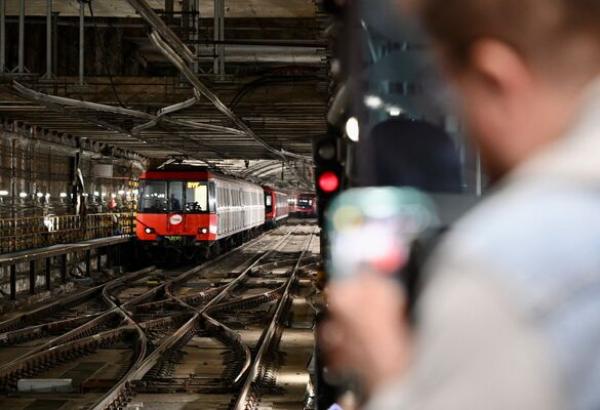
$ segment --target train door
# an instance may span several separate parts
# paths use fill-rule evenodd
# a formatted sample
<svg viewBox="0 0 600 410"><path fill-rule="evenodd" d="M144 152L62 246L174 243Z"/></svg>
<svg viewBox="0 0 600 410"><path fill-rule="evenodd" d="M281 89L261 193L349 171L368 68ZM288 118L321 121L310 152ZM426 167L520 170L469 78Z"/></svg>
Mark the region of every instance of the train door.
<svg viewBox="0 0 600 410"><path fill-rule="evenodd" d="M185 234L185 223L184 208L183 208L185 200L184 195L184 183L181 181L170 181L168 184L168 202L167 225L167 236L176 236Z"/></svg>

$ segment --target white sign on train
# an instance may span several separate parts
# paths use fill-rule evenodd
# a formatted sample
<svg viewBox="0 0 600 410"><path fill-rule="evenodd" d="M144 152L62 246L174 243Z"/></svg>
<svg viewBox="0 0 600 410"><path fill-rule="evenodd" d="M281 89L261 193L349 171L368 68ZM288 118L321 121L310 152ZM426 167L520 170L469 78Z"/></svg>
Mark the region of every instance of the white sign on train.
<svg viewBox="0 0 600 410"><path fill-rule="evenodd" d="M183 221L183 216L178 214L175 214L170 217L169 221L171 225L177 225L182 223Z"/></svg>

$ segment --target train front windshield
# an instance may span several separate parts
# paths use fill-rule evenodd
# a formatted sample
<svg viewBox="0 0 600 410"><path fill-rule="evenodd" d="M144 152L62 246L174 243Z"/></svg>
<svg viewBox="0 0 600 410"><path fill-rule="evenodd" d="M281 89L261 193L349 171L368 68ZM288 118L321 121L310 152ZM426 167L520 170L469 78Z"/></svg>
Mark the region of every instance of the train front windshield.
<svg viewBox="0 0 600 410"><path fill-rule="evenodd" d="M159 181L145 180L141 182L140 191L139 212L144 213L164 213L171 212L194 213L201 213L208 212L208 190L206 182L190 181Z"/></svg>
<svg viewBox="0 0 600 410"><path fill-rule="evenodd" d="M299 208L308 209L312 208L313 204L313 200L311 199L303 198L299 198L297 202L297 207Z"/></svg>

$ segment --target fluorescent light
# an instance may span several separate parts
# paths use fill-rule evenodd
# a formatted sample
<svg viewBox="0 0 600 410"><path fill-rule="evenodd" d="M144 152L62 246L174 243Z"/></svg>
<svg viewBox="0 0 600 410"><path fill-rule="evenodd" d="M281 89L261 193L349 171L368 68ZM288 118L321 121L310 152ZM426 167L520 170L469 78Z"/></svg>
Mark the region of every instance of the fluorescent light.
<svg viewBox="0 0 600 410"><path fill-rule="evenodd" d="M124 195L125 193L125 191L123 190L119 190L118 193L120 195Z"/></svg>
<svg viewBox="0 0 600 410"><path fill-rule="evenodd" d="M359 140L360 132L360 128L359 123L356 117L351 117L347 120L345 128L346 134L350 140L354 142L358 142Z"/></svg>
<svg viewBox="0 0 600 410"><path fill-rule="evenodd" d="M44 195L43 193L39 192L37 192L36 195L38 198L42 198Z"/></svg>
<svg viewBox="0 0 600 410"><path fill-rule="evenodd" d="M0 196L2 197L10 195L8 194L10 193L6 190L0 190Z"/></svg>
<svg viewBox="0 0 600 410"><path fill-rule="evenodd" d="M63 192L61 193L60 194L60 198L65 198L67 197L67 193Z"/></svg>
<svg viewBox="0 0 600 410"><path fill-rule="evenodd" d="M370 95L365 97L364 101L366 106L373 109L376 109L381 107L383 103L382 99L380 97L372 95Z"/></svg>
<svg viewBox="0 0 600 410"><path fill-rule="evenodd" d="M395 106L390 106L389 108L388 106L388 111L389 115L395 117L400 116L403 112L402 108Z"/></svg>
<svg viewBox="0 0 600 410"><path fill-rule="evenodd" d="M20 198L25 198L29 195L28 194L24 192L20 192L19 195Z"/></svg>
<svg viewBox="0 0 600 410"><path fill-rule="evenodd" d="M98 195L99 197L99 192L98 191L94 191L93 195L97 197Z"/></svg>

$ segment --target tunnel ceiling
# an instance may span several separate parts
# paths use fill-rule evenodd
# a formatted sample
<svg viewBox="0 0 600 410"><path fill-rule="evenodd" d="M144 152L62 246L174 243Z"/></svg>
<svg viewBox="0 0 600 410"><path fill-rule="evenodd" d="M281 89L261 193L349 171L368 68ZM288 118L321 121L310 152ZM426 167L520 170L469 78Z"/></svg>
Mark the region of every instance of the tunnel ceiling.
<svg viewBox="0 0 600 410"><path fill-rule="evenodd" d="M93 1L84 3L83 47L80 48L80 6L78 1L53 0L51 20L47 20L47 0L25 0L22 50L20 54L19 28L20 0L5 0L5 67L0 79L0 117L3 122L42 130L47 134L64 135L91 142L105 151L113 147L140 155L154 163L173 158L204 161L211 166L233 174L254 177L273 184L310 188L312 177L312 137L325 133L330 88L328 48L323 33L329 23L313 0L227 0L214 14L213 1L168 1L133 0ZM51 31L51 43L46 42L48 26ZM47 59L47 48L53 58Z"/></svg>
<svg viewBox="0 0 600 410"><path fill-rule="evenodd" d="M226 0L225 16L235 18L259 18L270 17L287 18L316 17L316 12L314 0ZM96 17L139 17L133 7L127 1L117 0L93 0ZM66 16L79 16L79 9L78 0L54 0L54 11ZM26 10L28 16L45 16L47 0L26 0ZM200 15L204 17L213 17L213 0L200 0ZM17 15L19 11L19 0L6 0L6 15ZM162 0L147 0L148 5L155 10L164 10L166 1ZM178 0L173 2L174 12L181 12L184 1Z"/></svg>

